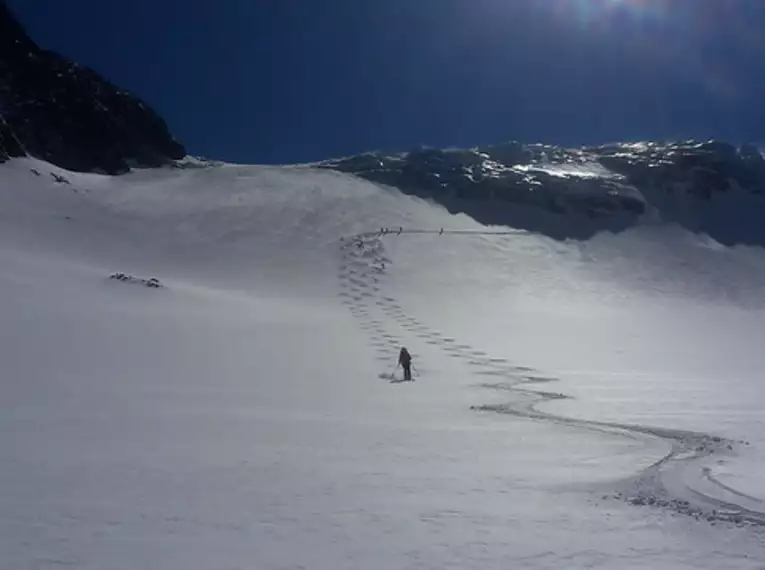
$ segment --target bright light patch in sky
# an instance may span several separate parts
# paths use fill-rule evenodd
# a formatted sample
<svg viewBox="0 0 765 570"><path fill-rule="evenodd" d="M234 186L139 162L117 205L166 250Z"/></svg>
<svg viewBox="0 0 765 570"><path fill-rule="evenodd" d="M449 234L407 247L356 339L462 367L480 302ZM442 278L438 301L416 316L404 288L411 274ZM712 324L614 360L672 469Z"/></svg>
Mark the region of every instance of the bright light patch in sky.
<svg viewBox="0 0 765 570"><path fill-rule="evenodd" d="M750 4L731 2L681 2L670 0L553 0L553 15L564 26L576 28L591 38L595 34L613 48L614 57L623 57L628 54L657 69L671 67L677 77L686 77L713 95L730 100L741 96L746 92L736 81L730 68L730 58L736 53L735 61L742 61L748 50L763 48L753 47L751 27L745 15ZM721 43L719 29L736 30ZM634 58L628 65L635 65Z"/></svg>
<svg viewBox="0 0 765 570"><path fill-rule="evenodd" d="M663 0L555 0L555 13L563 18L573 20L584 25L597 25L616 17L628 16L637 19L656 18L662 14L665 3Z"/></svg>

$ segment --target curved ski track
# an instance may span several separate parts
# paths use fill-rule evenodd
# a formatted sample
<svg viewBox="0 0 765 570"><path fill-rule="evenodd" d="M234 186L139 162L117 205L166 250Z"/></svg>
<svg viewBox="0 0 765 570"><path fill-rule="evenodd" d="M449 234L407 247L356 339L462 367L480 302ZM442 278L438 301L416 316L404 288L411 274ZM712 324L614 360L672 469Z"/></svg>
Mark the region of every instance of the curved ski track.
<svg viewBox="0 0 765 570"><path fill-rule="evenodd" d="M631 437L658 438L670 444L670 452L655 463L621 484L620 489L608 497L625 501L633 505L659 507L702 520L748 526L765 527L765 503L727 486L715 479L708 468L700 468L698 460L734 449L735 442L707 434L648 426L579 419L548 413L538 408L546 402L569 398L563 394L539 390L531 387L558 381L529 368L512 364L508 359L495 357L433 329L408 313L393 297L384 294L383 286L392 264L385 251L383 238L390 236L394 240L399 231L384 229L344 238L340 241L339 295L369 339L379 361L389 365L396 362L399 348L403 345L437 349L475 369L475 376L493 377L497 380L480 382L479 386L487 389L507 391L512 397L507 403L473 406L474 410L513 415L537 421L546 421L582 429L593 430ZM684 483L682 475L693 468L700 472L698 478L731 496L747 500L754 509L703 494ZM390 373L381 373L380 378L395 381ZM415 359L419 355L417 350L411 350ZM415 378L420 374L415 368Z"/></svg>

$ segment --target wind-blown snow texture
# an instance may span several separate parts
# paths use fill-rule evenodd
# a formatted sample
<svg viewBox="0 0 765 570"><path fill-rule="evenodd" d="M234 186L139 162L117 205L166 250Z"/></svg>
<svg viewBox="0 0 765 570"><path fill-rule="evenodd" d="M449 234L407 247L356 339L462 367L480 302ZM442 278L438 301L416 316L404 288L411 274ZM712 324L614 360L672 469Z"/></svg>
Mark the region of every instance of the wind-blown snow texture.
<svg viewBox="0 0 765 570"><path fill-rule="evenodd" d="M117 177L69 173L30 158L0 165L0 363L0 462L0 558L8 568L154 569L295 568L359 569L446 568L761 568L765 559L763 467L765 463L762 364L765 255L760 248L722 246L711 239L660 223L578 241L559 241L503 227L488 227L417 198L327 170L238 166L140 171ZM400 345L414 353L415 383L390 382ZM162 287L143 287L154 277Z"/></svg>

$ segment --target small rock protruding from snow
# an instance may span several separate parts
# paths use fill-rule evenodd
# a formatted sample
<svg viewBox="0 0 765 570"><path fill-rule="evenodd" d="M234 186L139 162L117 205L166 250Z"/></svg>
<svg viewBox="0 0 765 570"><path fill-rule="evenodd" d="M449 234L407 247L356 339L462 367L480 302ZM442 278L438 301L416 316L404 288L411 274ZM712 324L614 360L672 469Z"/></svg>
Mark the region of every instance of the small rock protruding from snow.
<svg viewBox="0 0 765 570"><path fill-rule="evenodd" d="M51 177L53 178L56 183L69 185L71 184L69 180L63 176L56 173L51 173Z"/></svg>
<svg viewBox="0 0 765 570"><path fill-rule="evenodd" d="M153 277L146 279L137 277L123 273L115 273L109 276L110 279L130 283L139 284L149 288L163 288L164 286L159 280Z"/></svg>

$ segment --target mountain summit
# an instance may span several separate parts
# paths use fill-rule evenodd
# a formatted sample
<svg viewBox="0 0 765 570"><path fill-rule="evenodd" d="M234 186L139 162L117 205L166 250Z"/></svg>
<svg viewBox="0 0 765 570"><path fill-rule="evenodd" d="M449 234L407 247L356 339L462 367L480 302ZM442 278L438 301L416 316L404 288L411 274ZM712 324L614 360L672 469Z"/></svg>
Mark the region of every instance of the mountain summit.
<svg viewBox="0 0 765 570"><path fill-rule="evenodd" d="M154 167L185 156L185 148L171 136L164 121L144 102L135 96L114 86L94 71L71 61L56 53L42 49L32 40L4 2L0 2L0 162L12 157L31 155L70 170L85 172L101 171L112 174L125 173L131 166Z"/></svg>

